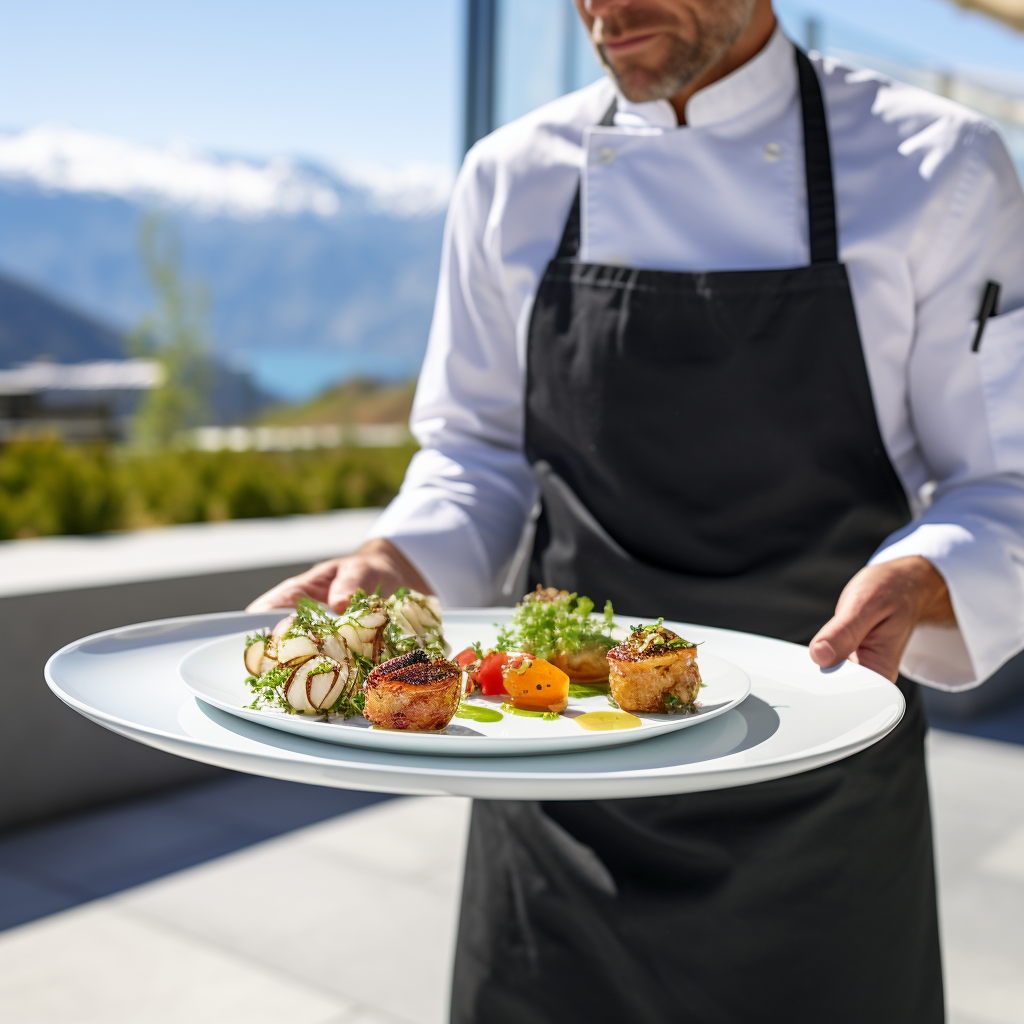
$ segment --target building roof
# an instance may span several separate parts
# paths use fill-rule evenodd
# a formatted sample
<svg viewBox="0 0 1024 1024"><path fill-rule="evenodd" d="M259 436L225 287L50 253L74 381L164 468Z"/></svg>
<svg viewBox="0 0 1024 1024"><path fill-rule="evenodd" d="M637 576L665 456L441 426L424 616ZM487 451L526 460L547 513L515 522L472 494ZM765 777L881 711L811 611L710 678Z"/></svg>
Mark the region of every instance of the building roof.
<svg viewBox="0 0 1024 1024"><path fill-rule="evenodd" d="M108 360L73 364L42 362L28 363L14 369L0 371L0 395L27 395L50 391L144 391L160 386L164 379L163 367L156 361L140 359Z"/></svg>

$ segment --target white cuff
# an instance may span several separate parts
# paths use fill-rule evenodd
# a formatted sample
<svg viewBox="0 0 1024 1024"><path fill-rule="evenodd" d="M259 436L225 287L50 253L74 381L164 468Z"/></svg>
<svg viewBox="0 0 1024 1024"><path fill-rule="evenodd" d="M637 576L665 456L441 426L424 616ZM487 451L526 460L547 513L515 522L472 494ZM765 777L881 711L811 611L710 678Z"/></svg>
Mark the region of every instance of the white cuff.
<svg viewBox="0 0 1024 1024"><path fill-rule="evenodd" d="M394 543L427 581L445 607L469 607L486 606L492 603L494 584L490 562L468 514L459 506L438 496L433 497L417 489L399 494L377 520L368 536L385 538Z"/></svg>
<svg viewBox="0 0 1024 1024"><path fill-rule="evenodd" d="M915 681L944 690L957 691L975 687L992 675L1004 662L1024 648L1024 579L1019 567L1003 543L981 520L975 523L933 523L917 521L890 537L871 559L869 564L879 564L914 555L926 557L946 581L957 624L951 625L922 624L915 630L904 654L900 670Z"/></svg>

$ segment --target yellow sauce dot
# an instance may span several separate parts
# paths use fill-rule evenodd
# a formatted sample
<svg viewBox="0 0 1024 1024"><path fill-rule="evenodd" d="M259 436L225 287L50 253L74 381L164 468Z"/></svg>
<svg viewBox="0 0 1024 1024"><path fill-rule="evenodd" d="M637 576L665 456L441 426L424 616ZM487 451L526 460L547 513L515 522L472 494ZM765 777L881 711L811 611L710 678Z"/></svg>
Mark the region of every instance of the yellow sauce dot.
<svg viewBox="0 0 1024 1024"><path fill-rule="evenodd" d="M607 731L641 727L641 719L633 715L619 711L598 711L587 713L573 718L574 722L584 729L592 731Z"/></svg>

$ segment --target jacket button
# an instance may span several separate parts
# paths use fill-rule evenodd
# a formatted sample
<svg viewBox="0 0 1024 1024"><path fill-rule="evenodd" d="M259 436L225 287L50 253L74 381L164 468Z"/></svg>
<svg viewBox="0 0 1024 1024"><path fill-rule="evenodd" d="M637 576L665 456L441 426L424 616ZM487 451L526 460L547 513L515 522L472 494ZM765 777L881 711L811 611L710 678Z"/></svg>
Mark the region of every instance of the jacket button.
<svg viewBox="0 0 1024 1024"><path fill-rule="evenodd" d="M598 161L605 166L615 161L617 155L615 149L609 146L605 146L600 149L597 154Z"/></svg>
<svg viewBox="0 0 1024 1024"><path fill-rule="evenodd" d="M781 146L775 142L769 142L764 148L764 156L767 161L772 162L776 162L779 160L781 153Z"/></svg>

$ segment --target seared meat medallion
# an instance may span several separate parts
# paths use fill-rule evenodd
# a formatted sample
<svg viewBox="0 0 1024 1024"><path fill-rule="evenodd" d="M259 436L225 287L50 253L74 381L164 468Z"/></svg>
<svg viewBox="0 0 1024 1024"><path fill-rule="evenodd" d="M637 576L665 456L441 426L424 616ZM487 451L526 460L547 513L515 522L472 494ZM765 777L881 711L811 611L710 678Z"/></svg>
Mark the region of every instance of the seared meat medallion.
<svg viewBox="0 0 1024 1024"><path fill-rule="evenodd" d="M462 673L459 666L443 658L432 660L424 650L417 649L376 666L367 676L363 716L379 728L417 730L440 730L446 727L458 709L461 695Z"/></svg>
<svg viewBox="0 0 1024 1024"><path fill-rule="evenodd" d="M696 661L696 645L685 640L659 624L636 628L626 641L608 652L609 680L612 697L623 711L664 713L682 709L692 705L698 693L701 681Z"/></svg>

